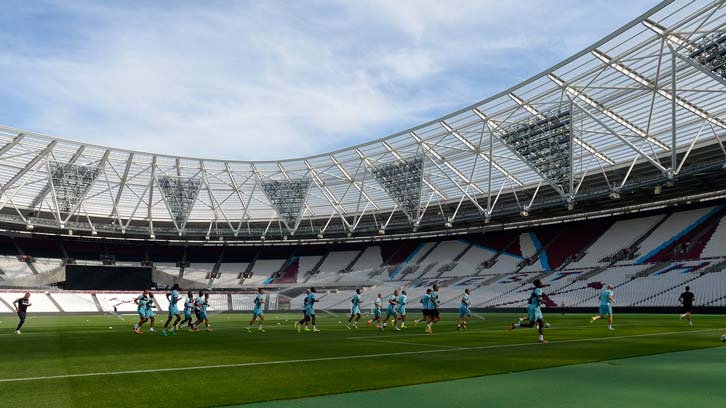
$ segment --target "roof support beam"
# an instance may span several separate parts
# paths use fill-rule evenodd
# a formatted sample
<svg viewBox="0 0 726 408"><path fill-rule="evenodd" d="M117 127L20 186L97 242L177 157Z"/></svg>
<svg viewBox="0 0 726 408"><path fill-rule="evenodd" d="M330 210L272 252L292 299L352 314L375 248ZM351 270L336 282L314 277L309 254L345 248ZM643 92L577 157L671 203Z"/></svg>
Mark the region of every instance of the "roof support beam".
<svg viewBox="0 0 726 408"><path fill-rule="evenodd" d="M119 184L119 189L113 202L113 215L115 215L119 223L123 230L125 229L121 221L120 214L118 210L118 206L125 187L127 182L130 169L133 163L134 153L130 152L128 157L124 171Z"/></svg>
<svg viewBox="0 0 726 408"><path fill-rule="evenodd" d="M25 136L22 132L16 136L9 142L3 146L0 150L0 157L3 155L13 147L19 143Z"/></svg>
<svg viewBox="0 0 726 408"><path fill-rule="evenodd" d="M590 153L598 159L610 165L614 165L616 163L604 154L598 151L594 148L586 143L581 138L574 136L574 133L572 133L572 138L573 142L582 148ZM509 96L518 104L526 110L541 119L545 119L545 116L530 104L526 102L513 93L510 93ZM571 130L571 132L574 131L574 126ZM573 125L571 120L571 122L571 128Z"/></svg>
<svg viewBox="0 0 726 408"><path fill-rule="evenodd" d="M656 87L653 82L634 70L604 53L596 49L591 52L596 57L617 71L638 83L656 92L660 95L669 100L676 99L673 101L681 107L719 127L726 129L726 123L718 118L701 109L683 98L679 97L672 92Z"/></svg>
<svg viewBox="0 0 726 408"><path fill-rule="evenodd" d="M360 194L364 196L369 203L373 206L375 210L379 210L380 208L374 200L366 193L361 185L353 179L349 173L345 169L339 161L331 154L329 157L346 179L358 190Z"/></svg>
<svg viewBox="0 0 726 408"><path fill-rule="evenodd" d="M28 162L23 169L22 169L17 173L5 184L0 187L0 197L21 178L29 171L42 159L48 154L49 154L57 143L57 140L52 140L49 144Z"/></svg>
<svg viewBox="0 0 726 408"><path fill-rule="evenodd" d="M78 201L70 211L63 222L64 223L68 222L72 215L80 208L83 203L83 201L86 197L95 184L98 179L97 175L79 198ZM109 156L111 151L109 148L104 153L100 161L98 166L99 170L103 170L105 167Z"/></svg>
<svg viewBox="0 0 726 408"><path fill-rule="evenodd" d="M580 105L575 101L573 99L573 104L578 106L582 112L583 112L614 136L618 138L632 149L641 155L652 164L662 172L667 175L668 169L664 168L661 164L648 155L626 138L621 135L615 131L585 108Z"/></svg>
<svg viewBox="0 0 726 408"><path fill-rule="evenodd" d="M50 186L51 181L50 180L50 173L49 176L49 182L34 199L30 205L30 208L35 208L40 202L44 200L48 193ZM74 154L68 162L68 164L74 164L82 154L85 149L86 145L81 145Z"/></svg>
<svg viewBox="0 0 726 408"><path fill-rule="evenodd" d="M643 25L665 39L670 44L677 47L679 49L684 48L689 52L697 51L698 47L686 39L684 39L673 33L661 25L648 19L643 21ZM674 52L677 58L689 65L693 68L710 77L714 80L726 86L726 78L721 77L697 62L675 50Z"/></svg>
<svg viewBox="0 0 726 408"><path fill-rule="evenodd" d="M510 179L520 186L524 185L519 180L505 169L499 164L491 158L486 156L480 151L481 147L477 148L457 131L455 130L443 120L439 123L452 135L469 149L487 162L491 161L492 166L498 170L501 174ZM474 185L473 186L480 194L484 193Z"/></svg>
<svg viewBox="0 0 726 408"><path fill-rule="evenodd" d="M639 137L660 148L665 151L670 151L670 147L660 141L654 137L649 135L643 130L617 114L610 110L581 91L577 90L555 75L551 73L547 75L549 79L566 91L568 96L577 98L580 101L595 109L602 114L612 120L629 130Z"/></svg>
<svg viewBox="0 0 726 408"><path fill-rule="evenodd" d="M158 156L154 155L152 160L151 169L151 175L148 186L149 193L148 197L147 216L149 228L149 233L151 237L155 237L154 231L153 220L152 216L153 200L153 194L155 179L157 161L157 157Z"/></svg>

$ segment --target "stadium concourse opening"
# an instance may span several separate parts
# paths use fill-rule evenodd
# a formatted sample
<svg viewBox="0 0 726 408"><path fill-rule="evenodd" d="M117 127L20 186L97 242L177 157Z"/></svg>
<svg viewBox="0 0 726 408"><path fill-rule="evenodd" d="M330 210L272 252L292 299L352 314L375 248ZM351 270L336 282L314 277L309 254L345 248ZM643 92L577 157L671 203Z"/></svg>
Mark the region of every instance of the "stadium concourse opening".
<svg viewBox="0 0 726 408"><path fill-rule="evenodd" d="M369 406L377 404L537 406L722 406L726 396L719 382L726 341L726 182L726 2L666 0L572 57L490 98L408 130L329 153L285 160L237 161L172 156L92 145L0 125L0 399L10 407L151 406Z"/></svg>

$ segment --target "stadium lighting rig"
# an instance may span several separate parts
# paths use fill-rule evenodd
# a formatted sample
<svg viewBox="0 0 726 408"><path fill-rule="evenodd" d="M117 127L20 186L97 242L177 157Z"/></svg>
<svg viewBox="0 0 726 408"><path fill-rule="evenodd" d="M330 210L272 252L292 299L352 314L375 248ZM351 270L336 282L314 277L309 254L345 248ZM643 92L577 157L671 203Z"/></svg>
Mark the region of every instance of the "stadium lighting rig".
<svg viewBox="0 0 726 408"><path fill-rule="evenodd" d="M509 126L500 137L511 149L532 166L544 177L565 191L569 183L571 162L571 139L570 124L571 118L569 110L556 110L544 114L542 118L534 118Z"/></svg>
<svg viewBox="0 0 726 408"><path fill-rule="evenodd" d="M407 158L402 158L398 161L372 166L371 173L384 190L387 191L408 218L411 223L416 223L420 214L420 206L423 176L424 172L424 155L420 154L413 157Z"/></svg>
<svg viewBox="0 0 726 408"><path fill-rule="evenodd" d="M261 187L282 221L289 231L294 231L297 227L302 216L308 194L312 181L309 177L284 180L264 180L260 182Z"/></svg>

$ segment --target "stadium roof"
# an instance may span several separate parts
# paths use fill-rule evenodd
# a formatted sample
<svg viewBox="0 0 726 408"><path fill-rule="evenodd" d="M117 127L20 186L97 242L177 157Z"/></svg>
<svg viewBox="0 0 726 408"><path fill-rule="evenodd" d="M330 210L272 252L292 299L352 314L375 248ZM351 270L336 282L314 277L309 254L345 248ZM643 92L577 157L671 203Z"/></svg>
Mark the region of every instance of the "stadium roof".
<svg viewBox="0 0 726 408"><path fill-rule="evenodd" d="M722 142L726 134L726 1L665 1L597 43L549 69L509 89L446 116L396 134L325 154L278 161L229 161L155 154L80 143L0 125L0 220L32 227L154 235L255 237L300 232L319 236L331 230L353 234L363 225L375 231L406 224L410 228L433 223L444 229L460 221L464 209L484 221L496 216L505 201L525 214L544 197L573 207L583 194L582 186L603 179L610 194L617 194L631 183L634 172L646 169L673 181L693 162L692 152L711 146L726 154Z"/></svg>

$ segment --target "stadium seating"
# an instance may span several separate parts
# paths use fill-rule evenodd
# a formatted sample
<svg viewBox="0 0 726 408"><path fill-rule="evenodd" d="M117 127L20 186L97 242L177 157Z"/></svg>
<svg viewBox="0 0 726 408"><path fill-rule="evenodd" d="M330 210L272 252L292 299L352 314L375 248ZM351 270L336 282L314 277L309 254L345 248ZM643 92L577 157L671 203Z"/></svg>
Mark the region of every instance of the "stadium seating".
<svg viewBox="0 0 726 408"><path fill-rule="evenodd" d="M63 242L45 237L37 241L26 237L14 240L0 235L0 284L11 288L0 298L10 302L20 293L10 287L42 287L51 293L37 292L33 296L39 306L34 311L63 312L109 312L115 308L122 313L134 313L136 308L131 301L139 294L126 292L96 293L59 292L47 285L63 281L63 250L77 263L100 264L96 251L117 256L117 265L135 266L152 259L155 269L154 278L161 288L178 282L185 288L211 288L214 311L250 311L256 287L268 286L267 308L289 307L295 310L302 308L303 287L316 286L321 310L348 310L354 288L361 287L364 309L369 311L378 292L386 298L397 288L409 291L409 309L417 310L424 289L436 283L441 286L440 299L444 308L457 308L464 289L470 288L473 306L487 308L523 307L530 293L532 281L537 277L543 281L549 307L597 307L600 290L607 284L614 284L618 306L649 307L675 306L680 291L688 283L697 293L697 305L726 306L726 208L718 206L614 220L607 219L532 228L522 231L513 230L429 240L383 241L371 244L344 244L321 247L243 247L215 248L150 244L110 245L95 243L86 247L78 242ZM156 302L163 311L167 306L161 290ZM20 260L19 253L33 253L33 258ZM294 293L290 299L282 294L287 288L292 288Z"/></svg>
<svg viewBox="0 0 726 408"><path fill-rule="evenodd" d="M568 265L568 268L582 268L595 267L608 264L604 259L613 255L620 251L633 245L638 240L644 236L650 229L664 218L664 215L651 216L617 221L598 238L585 252L584 256L579 260Z"/></svg>

